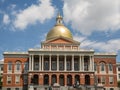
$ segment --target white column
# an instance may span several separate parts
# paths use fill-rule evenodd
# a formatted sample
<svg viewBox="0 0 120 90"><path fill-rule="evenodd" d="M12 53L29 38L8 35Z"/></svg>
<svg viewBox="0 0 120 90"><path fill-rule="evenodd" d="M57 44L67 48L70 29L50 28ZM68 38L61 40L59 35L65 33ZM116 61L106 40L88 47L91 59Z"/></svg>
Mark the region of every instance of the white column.
<svg viewBox="0 0 120 90"><path fill-rule="evenodd" d="M42 70L43 72L44 60L44 55L42 55L42 60L41 67L42 65Z"/></svg>
<svg viewBox="0 0 120 90"><path fill-rule="evenodd" d="M41 55L39 55L39 71L41 71Z"/></svg>
<svg viewBox="0 0 120 90"><path fill-rule="evenodd" d="M29 71L31 71L31 55L29 55Z"/></svg>
<svg viewBox="0 0 120 90"><path fill-rule="evenodd" d="M51 71L51 55L49 55L49 71Z"/></svg>
<svg viewBox="0 0 120 90"><path fill-rule="evenodd" d="M81 56L79 56L79 71L83 70L82 69L82 67L81 64L82 66L81 61Z"/></svg>
<svg viewBox="0 0 120 90"><path fill-rule="evenodd" d="M57 71L59 71L59 55L57 55Z"/></svg>
<svg viewBox="0 0 120 90"><path fill-rule="evenodd" d="M34 55L32 55L32 72L34 69Z"/></svg>
<svg viewBox="0 0 120 90"><path fill-rule="evenodd" d="M92 71L94 71L94 56L92 56Z"/></svg>
<svg viewBox="0 0 120 90"><path fill-rule="evenodd" d="M66 71L66 55L64 55L64 71Z"/></svg>
<svg viewBox="0 0 120 90"><path fill-rule="evenodd" d="M82 65L82 71L84 71L84 56L82 56L82 63L83 67Z"/></svg>
<svg viewBox="0 0 120 90"><path fill-rule="evenodd" d="M91 64L92 60L90 55L89 58L89 63L90 61L89 66L89 71L93 70L92 69L92 62Z"/></svg>
<svg viewBox="0 0 120 90"><path fill-rule="evenodd" d="M74 71L74 55L72 55L72 71Z"/></svg>

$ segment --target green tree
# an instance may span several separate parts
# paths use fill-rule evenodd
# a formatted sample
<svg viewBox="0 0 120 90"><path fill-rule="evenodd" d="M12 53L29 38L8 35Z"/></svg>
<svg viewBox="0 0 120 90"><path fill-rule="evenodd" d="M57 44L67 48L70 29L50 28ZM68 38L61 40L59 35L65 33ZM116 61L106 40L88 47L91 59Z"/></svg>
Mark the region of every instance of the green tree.
<svg viewBox="0 0 120 90"><path fill-rule="evenodd" d="M0 76L0 88L2 88L2 76Z"/></svg>
<svg viewBox="0 0 120 90"><path fill-rule="evenodd" d="M117 82L119 89L120 87L120 81Z"/></svg>

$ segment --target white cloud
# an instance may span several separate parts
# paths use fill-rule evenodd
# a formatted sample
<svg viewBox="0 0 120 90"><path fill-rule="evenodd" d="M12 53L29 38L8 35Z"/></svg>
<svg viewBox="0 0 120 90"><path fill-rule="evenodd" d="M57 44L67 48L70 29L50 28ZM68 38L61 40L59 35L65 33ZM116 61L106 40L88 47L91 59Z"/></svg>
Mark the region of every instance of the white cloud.
<svg viewBox="0 0 120 90"><path fill-rule="evenodd" d="M86 37L74 36L74 39L80 41L81 42L81 46L79 47L84 48L93 49L103 52L118 52L116 51L120 50L120 39L119 38L115 39L112 39L105 42L94 41L90 40Z"/></svg>
<svg viewBox="0 0 120 90"><path fill-rule="evenodd" d="M32 25L36 23L37 22L43 23L46 21L44 20L50 19L54 16L55 10L55 8L51 5L51 1L49 0L39 0L39 4L35 5L34 4L27 8L21 11L17 14L16 13L16 18L14 22L15 29L16 28L18 28L22 30L26 28L28 25Z"/></svg>
<svg viewBox="0 0 120 90"><path fill-rule="evenodd" d="M64 22L67 23L71 24L72 28L79 31L83 34L86 35L90 35L92 32L97 31L106 31L110 30L113 31L120 30L120 0L64 0L63 12L64 18Z"/></svg>
<svg viewBox="0 0 120 90"><path fill-rule="evenodd" d="M4 59L1 59L0 61L4 61Z"/></svg>
<svg viewBox="0 0 120 90"><path fill-rule="evenodd" d="M8 15L6 14L4 14L3 19L3 23L5 24L9 24L10 23L10 19Z"/></svg>

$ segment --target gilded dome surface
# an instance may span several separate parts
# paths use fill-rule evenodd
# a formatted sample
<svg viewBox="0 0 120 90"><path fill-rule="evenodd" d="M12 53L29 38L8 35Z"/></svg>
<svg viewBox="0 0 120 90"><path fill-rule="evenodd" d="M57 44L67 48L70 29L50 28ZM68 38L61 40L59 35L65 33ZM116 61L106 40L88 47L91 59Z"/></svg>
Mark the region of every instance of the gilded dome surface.
<svg viewBox="0 0 120 90"><path fill-rule="evenodd" d="M46 40L48 40L58 37L65 37L71 39L73 39L72 35L69 29L65 27L62 23L62 17L59 15L61 14L59 14L56 19L56 25L49 31L47 35Z"/></svg>

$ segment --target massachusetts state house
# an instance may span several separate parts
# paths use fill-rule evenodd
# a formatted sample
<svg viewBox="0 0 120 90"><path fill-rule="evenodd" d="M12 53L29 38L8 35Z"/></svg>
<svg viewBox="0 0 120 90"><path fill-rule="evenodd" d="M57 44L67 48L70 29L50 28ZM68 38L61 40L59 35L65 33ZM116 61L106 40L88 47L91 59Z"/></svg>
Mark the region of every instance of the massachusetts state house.
<svg viewBox="0 0 120 90"><path fill-rule="evenodd" d="M62 17L59 13L56 19L56 23L55 25L47 34L45 41L41 42L41 48L37 48L30 49L26 52L5 52L3 53L4 57L4 64L3 81L3 85L2 90L48 90L56 85L57 86L59 86L60 90L68 90L72 88L77 84L81 87L80 90L83 90L87 88L89 90L94 90L97 88L102 88L105 90L117 90L117 85L116 64L116 54L114 53L97 53L93 50L87 50L80 48L80 42L74 40L72 34L68 28L63 25L62 21Z"/></svg>

